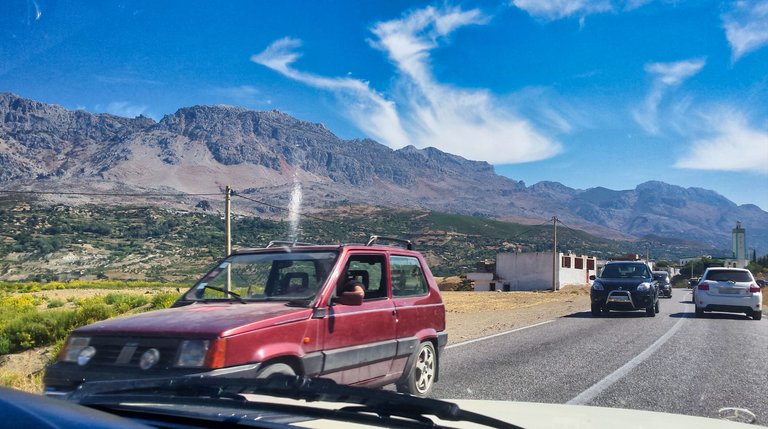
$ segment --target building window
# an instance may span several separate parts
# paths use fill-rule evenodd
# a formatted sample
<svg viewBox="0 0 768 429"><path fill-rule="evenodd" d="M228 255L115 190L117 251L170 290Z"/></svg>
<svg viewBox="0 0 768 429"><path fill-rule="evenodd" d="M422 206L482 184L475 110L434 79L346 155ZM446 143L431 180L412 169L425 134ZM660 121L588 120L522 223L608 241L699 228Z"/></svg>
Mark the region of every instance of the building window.
<svg viewBox="0 0 768 429"><path fill-rule="evenodd" d="M571 256L563 256L562 259L562 264L561 264L563 268L570 268L571 266Z"/></svg>
<svg viewBox="0 0 768 429"><path fill-rule="evenodd" d="M583 270L584 266L584 259L581 257L577 257L574 261L574 268L576 269Z"/></svg>
<svg viewBox="0 0 768 429"><path fill-rule="evenodd" d="M587 259L587 270L595 271L595 259L589 258L591 259Z"/></svg>

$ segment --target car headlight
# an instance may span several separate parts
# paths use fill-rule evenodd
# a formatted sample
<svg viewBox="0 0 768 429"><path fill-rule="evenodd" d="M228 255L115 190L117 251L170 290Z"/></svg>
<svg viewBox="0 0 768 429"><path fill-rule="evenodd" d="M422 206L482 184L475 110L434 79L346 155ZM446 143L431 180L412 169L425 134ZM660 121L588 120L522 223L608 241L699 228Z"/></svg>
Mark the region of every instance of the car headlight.
<svg viewBox="0 0 768 429"><path fill-rule="evenodd" d="M180 345L175 364L178 367L201 367L204 365L206 356L211 342L207 340L183 340Z"/></svg>
<svg viewBox="0 0 768 429"><path fill-rule="evenodd" d="M83 337L73 336L69 338L60 355L60 360L64 362L70 362L74 363L79 361L80 354L87 348L92 349L94 353L90 355L82 365L84 365L96 351L93 347L89 347L90 337Z"/></svg>
<svg viewBox="0 0 768 429"><path fill-rule="evenodd" d="M637 286L637 291L644 292L649 291L651 288L651 284L646 282L642 283Z"/></svg>
<svg viewBox="0 0 768 429"><path fill-rule="evenodd" d="M146 370L151 368L157 364L160 360L160 352L154 348L150 348L143 353L139 361L139 365L142 370Z"/></svg>
<svg viewBox="0 0 768 429"><path fill-rule="evenodd" d="M88 346L80 350L76 359L78 365L83 366L87 364L96 353L96 349L92 346Z"/></svg>
<svg viewBox="0 0 768 429"><path fill-rule="evenodd" d="M605 289L604 288L600 281L595 281L592 286L592 289L597 291L601 291Z"/></svg>

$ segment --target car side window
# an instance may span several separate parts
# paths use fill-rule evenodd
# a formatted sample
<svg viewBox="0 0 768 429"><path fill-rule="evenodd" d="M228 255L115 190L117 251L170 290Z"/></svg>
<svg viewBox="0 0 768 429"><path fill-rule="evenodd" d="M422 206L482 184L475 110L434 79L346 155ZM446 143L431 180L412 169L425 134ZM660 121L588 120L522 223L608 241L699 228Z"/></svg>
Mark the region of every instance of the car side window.
<svg viewBox="0 0 768 429"><path fill-rule="evenodd" d="M390 264L392 276L393 296L399 297L425 295L428 291L428 284L425 278L424 273L417 258L402 256L392 256L390 260Z"/></svg>
<svg viewBox="0 0 768 429"><path fill-rule="evenodd" d="M371 255L359 255L353 254L348 258L345 275L339 287L343 287L350 278L353 278L361 283L365 291L364 300L374 299L387 297L387 286L385 272L385 257L383 254Z"/></svg>

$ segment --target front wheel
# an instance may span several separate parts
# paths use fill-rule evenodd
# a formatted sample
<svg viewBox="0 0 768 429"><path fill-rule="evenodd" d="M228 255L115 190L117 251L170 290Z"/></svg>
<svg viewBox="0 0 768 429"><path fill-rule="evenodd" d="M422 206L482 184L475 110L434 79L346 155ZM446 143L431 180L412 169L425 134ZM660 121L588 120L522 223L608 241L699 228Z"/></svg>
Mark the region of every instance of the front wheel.
<svg viewBox="0 0 768 429"><path fill-rule="evenodd" d="M432 390L434 383L434 379L437 372L437 359L434 347L431 342L427 341L420 344L417 353L416 358L408 370L406 381L397 385L397 390L402 393L408 393L415 396L426 397Z"/></svg>
<svg viewBox="0 0 768 429"><path fill-rule="evenodd" d="M656 301L654 309L656 314L660 312L660 306L659 301Z"/></svg>
<svg viewBox="0 0 768 429"><path fill-rule="evenodd" d="M595 317L599 317L601 313L601 306L597 304L592 304L591 307L591 315Z"/></svg>
<svg viewBox="0 0 768 429"><path fill-rule="evenodd" d="M652 304L644 310L646 310L646 315L649 317L655 317L656 313L655 309L655 305Z"/></svg>
<svg viewBox="0 0 768 429"><path fill-rule="evenodd" d="M296 374L294 370L290 365L282 363L273 363L275 364L270 364L261 369L257 372L255 377L258 379L262 379L267 378L273 375L280 375L295 376Z"/></svg>

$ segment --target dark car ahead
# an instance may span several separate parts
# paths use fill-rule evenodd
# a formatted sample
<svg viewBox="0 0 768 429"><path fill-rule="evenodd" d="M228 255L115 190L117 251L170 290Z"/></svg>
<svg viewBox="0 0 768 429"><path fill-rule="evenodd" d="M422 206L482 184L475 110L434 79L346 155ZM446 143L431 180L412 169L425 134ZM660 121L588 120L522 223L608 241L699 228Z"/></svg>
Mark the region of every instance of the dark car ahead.
<svg viewBox="0 0 768 429"><path fill-rule="evenodd" d="M654 279L651 271L647 264L637 261L611 261L606 264L598 277L590 276L593 281L591 289L591 312L593 316L598 316L602 313L606 314L612 310L619 311L627 311L644 310L648 316L653 317L659 312L658 290L657 283Z"/></svg>
<svg viewBox="0 0 768 429"><path fill-rule="evenodd" d="M261 249L240 250L227 257L180 298L172 308L102 321L73 330L56 363L48 367L44 377L45 394L63 395L87 381L141 379L160 377L211 377L264 378L273 374L282 374L329 378L340 383L372 387L395 384L399 391L424 396L429 393L439 374L440 355L447 341L444 305L436 283L422 255L408 248L377 245L374 237L365 245L295 246L281 244Z"/></svg>
<svg viewBox="0 0 768 429"><path fill-rule="evenodd" d="M652 274L658 285L659 293L660 297L662 296L668 298L672 298L672 287L669 273L665 271L653 271Z"/></svg>

